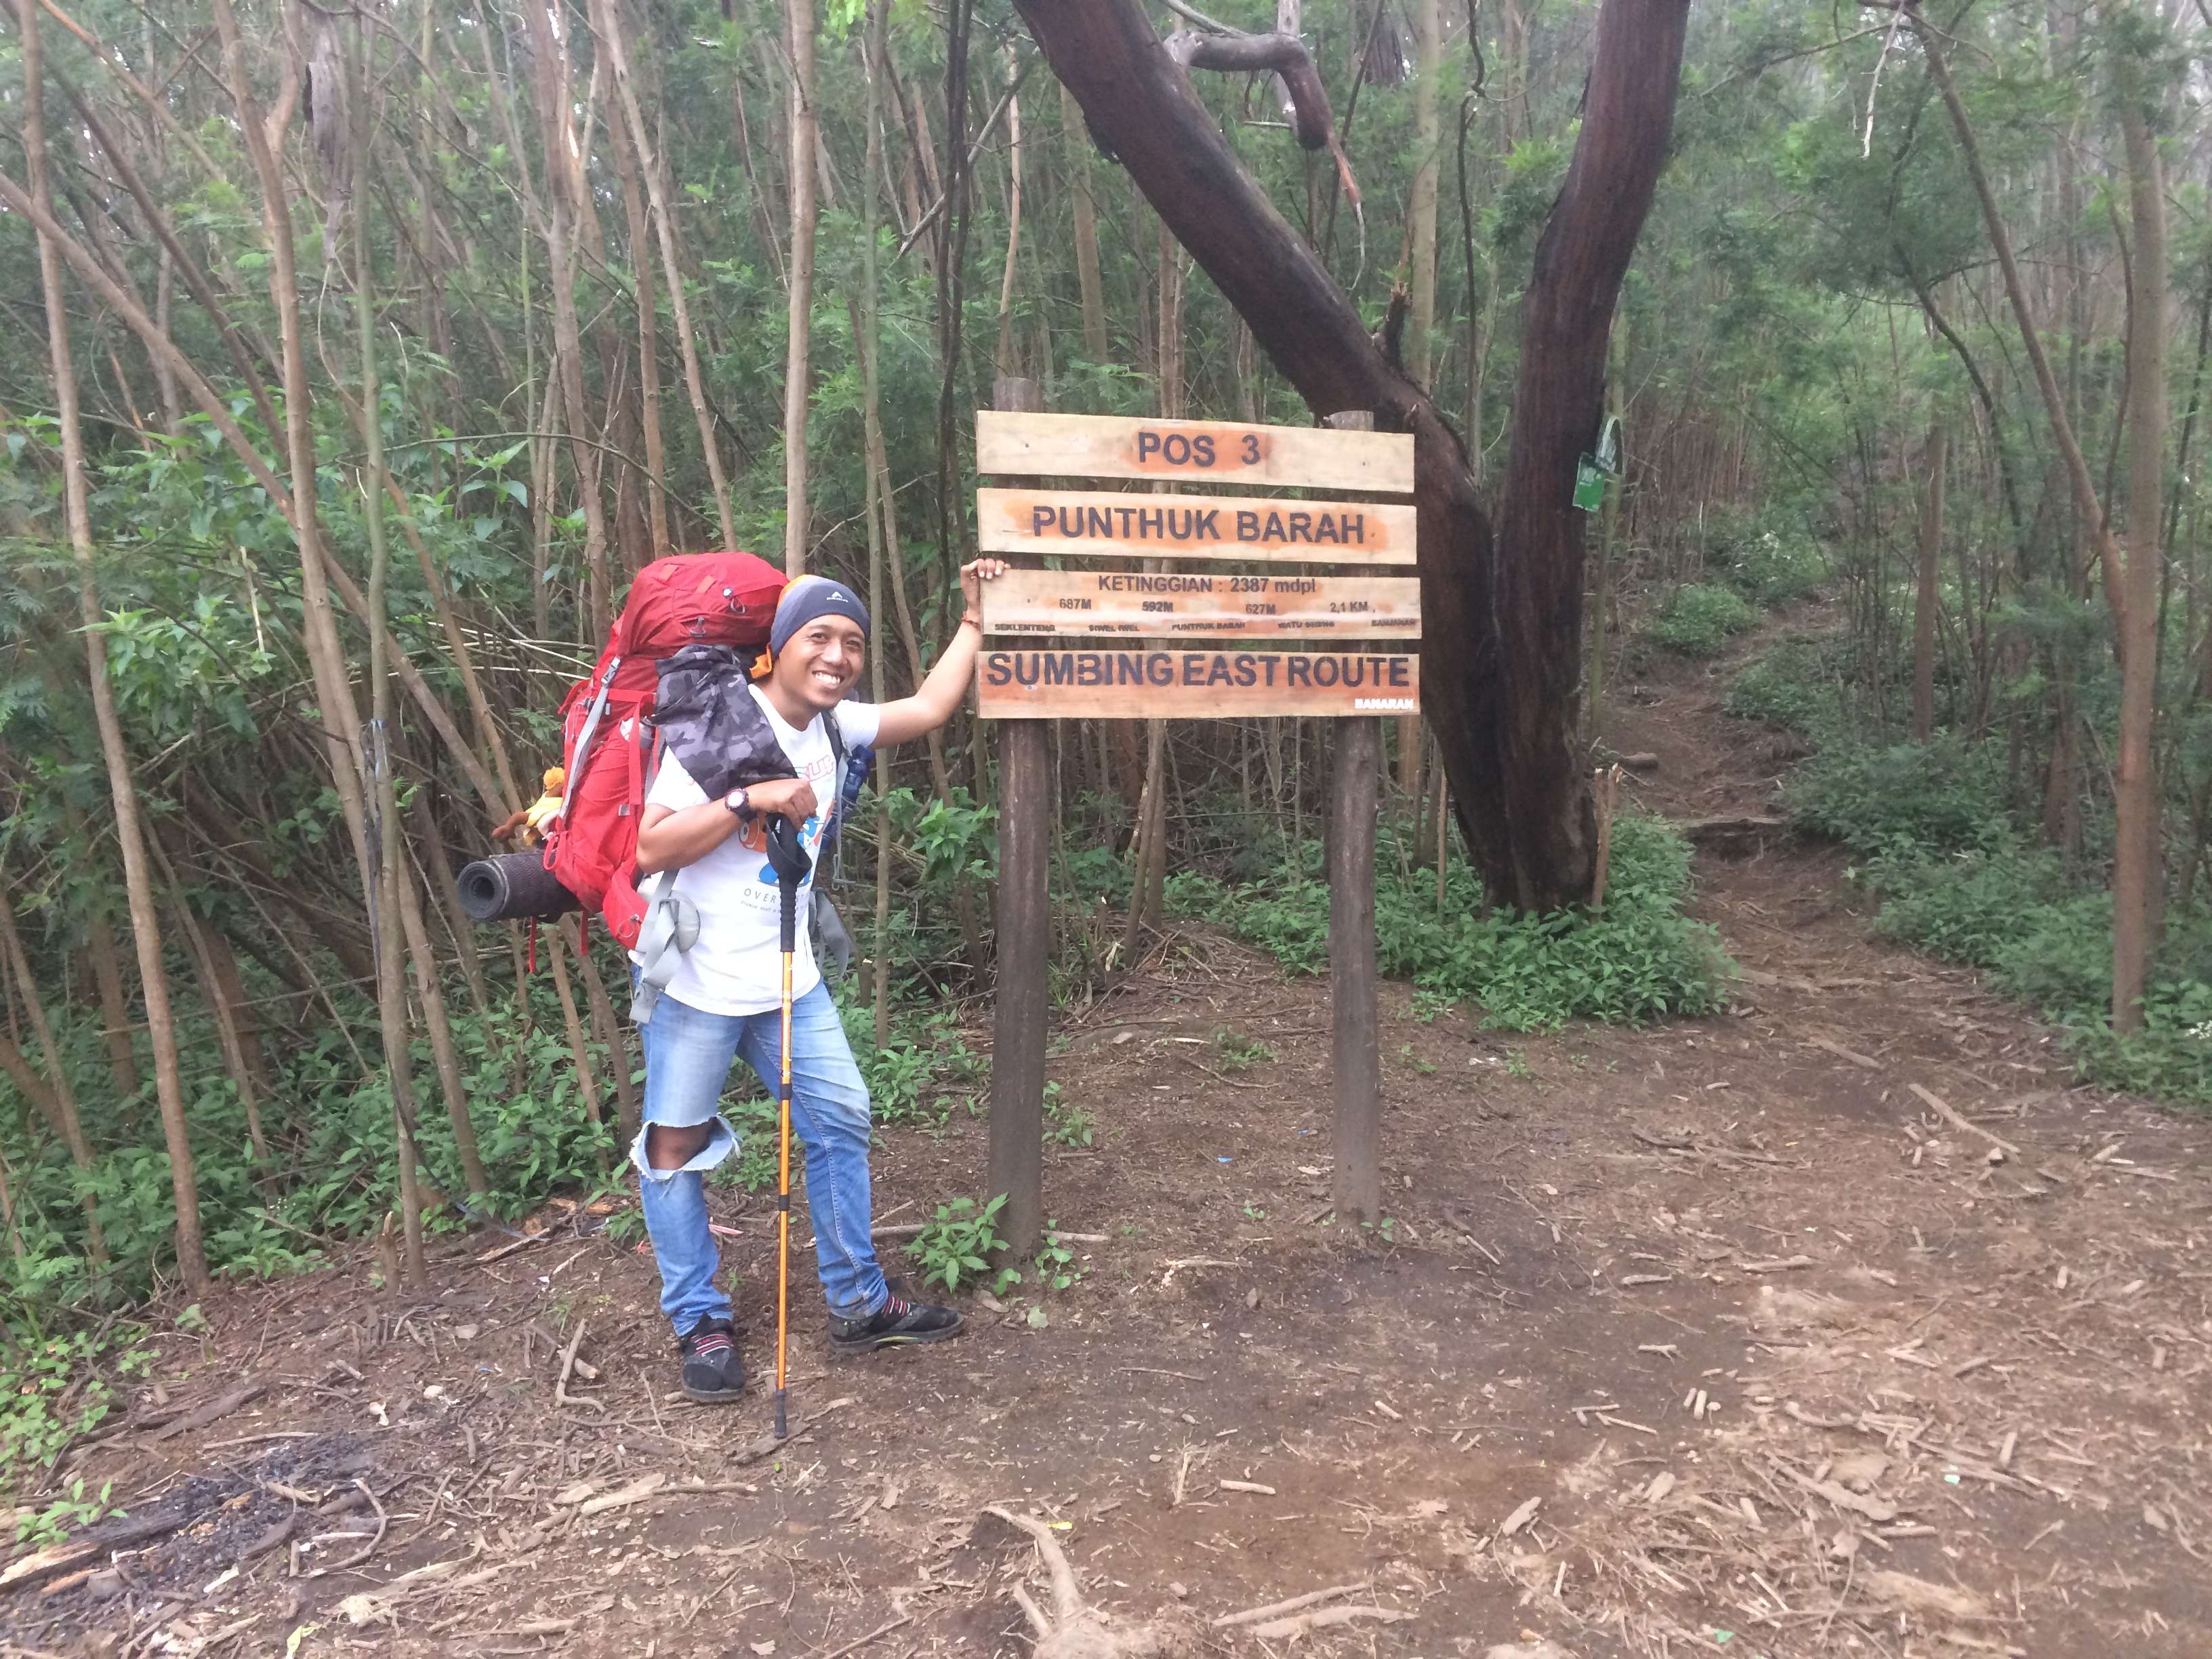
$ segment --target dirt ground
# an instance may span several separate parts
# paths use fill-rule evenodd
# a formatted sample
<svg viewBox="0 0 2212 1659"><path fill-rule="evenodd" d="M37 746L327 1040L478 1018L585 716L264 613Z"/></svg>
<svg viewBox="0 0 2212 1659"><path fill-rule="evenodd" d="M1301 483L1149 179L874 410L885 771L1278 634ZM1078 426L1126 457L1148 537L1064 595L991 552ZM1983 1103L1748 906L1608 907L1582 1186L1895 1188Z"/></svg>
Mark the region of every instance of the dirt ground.
<svg viewBox="0 0 2212 1659"><path fill-rule="evenodd" d="M1701 853L1698 907L1747 973L1727 1016L1656 1028L1504 1038L1463 1015L1421 1023L1403 987L1384 988L1388 1227L1348 1230L1328 1219L1328 992L1217 936L1179 934L1126 989L1062 1027L1051 1073L1098 1127L1093 1147L1048 1151L1048 1210L1074 1234L1080 1280L1045 1297L1042 1327L1015 1301L951 1346L837 1363L804 1297L793 1394L808 1427L778 1455L750 1457L769 1416L765 1393L718 1412L680 1401L647 1257L571 1228L491 1261L496 1234L451 1249L423 1299L381 1297L368 1254L307 1278L225 1291L204 1334L172 1334L131 1419L73 1462L143 1523L182 1522L0 1598L7 1651L131 1655L1016 1656L1031 1646L1018 1589L1051 1603L1035 1547L986 1506L1042 1519L1087 1599L1120 1630L1155 1629L1188 1653L1545 1656L2212 1654L2205 1370L2212 1360L2212 1176L2203 1123L2069 1083L2049 1033L1955 973L1872 939L1833 852L1773 835ZM1674 665L1624 688L1608 738L1659 758L1632 797L1679 819L1767 811L1785 750L1718 709L1723 671ZM887 1133L878 1164L878 1219L893 1224L983 1182L984 1125L960 1115L944 1133ZM763 1206L731 1200L726 1248L757 1369L773 1339L773 1249ZM1322 1589L1366 1613L1299 1635L1217 1620ZM1224 1026L1276 1053L1238 1072L1212 1038Z"/></svg>

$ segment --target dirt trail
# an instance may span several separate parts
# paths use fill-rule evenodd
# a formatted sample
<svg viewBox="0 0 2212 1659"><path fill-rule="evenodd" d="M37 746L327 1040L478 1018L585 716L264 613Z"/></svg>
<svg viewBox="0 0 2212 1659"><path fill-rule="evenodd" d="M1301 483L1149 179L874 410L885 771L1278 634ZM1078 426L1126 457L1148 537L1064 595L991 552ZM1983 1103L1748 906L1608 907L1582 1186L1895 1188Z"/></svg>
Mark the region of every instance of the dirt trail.
<svg viewBox="0 0 2212 1659"><path fill-rule="evenodd" d="M1780 839L1699 859L1700 908L1748 973L1729 1015L1653 1030L1503 1039L1463 1017L1421 1024L1401 987L1385 988L1389 1227L1365 1233L1327 1220L1327 996L1228 940L1184 935L1126 992L1066 1029L1052 1073L1099 1127L1097 1146L1048 1153L1049 1211L1078 1233L1081 1281L1047 1298L1044 1327L983 1310L957 1345L835 1365L805 1319L794 1397L827 1419L775 1461L733 1462L766 1425L765 1401L714 1414L675 1401L649 1262L602 1239L563 1238L479 1265L487 1240L441 1265L435 1298L380 1303L363 1259L301 1280L227 1293L208 1336L167 1340L157 1377L172 1409L265 1376L265 1395L167 1441L135 1431L82 1459L143 1517L173 1503L193 1523L122 1558L127 1579L15 1593L0 1610L26 1647L124 1652L518 1653L635 1656L1026 1654L1013 1585L1036 1581L1029 1541L978 1514L991 1503L1048 1517L1092 1601L1121 1618L1178 1620L1193 1651L1282 1652L1283 1642L1207 1626L1224 1613L1337 1585L1398 1616L1312 1633L1302 1652L1442 1656L1545 1637L1569 1655L2200 1656L2212 1650L2204 1370L2212 1354L2212 1175L2203 1126L2069 1083L2047 1033L1958 974L1870 939L1832 852ZM1777 770L1771 738L1718 713L1719 676L1676 666L1625 691L1607 735L1661 758L1636 797L1677 817L1765 810ZM940 1134L889 1133L878 1164L878 1213L902 1220L981 1182L983 1125L962 1117ZM762 1359L772 1260L757 1205L727 1250ZM371 1543L377 1516L290 1522L293 1506L360 1480L385 1517L359 1566L304 1577ZM557 1406L558 1334L582 1319L592 1377L568 1381L596 1405ZM1210 1038L1224 1025L1277 1054L1240 1072Z"/></svg>

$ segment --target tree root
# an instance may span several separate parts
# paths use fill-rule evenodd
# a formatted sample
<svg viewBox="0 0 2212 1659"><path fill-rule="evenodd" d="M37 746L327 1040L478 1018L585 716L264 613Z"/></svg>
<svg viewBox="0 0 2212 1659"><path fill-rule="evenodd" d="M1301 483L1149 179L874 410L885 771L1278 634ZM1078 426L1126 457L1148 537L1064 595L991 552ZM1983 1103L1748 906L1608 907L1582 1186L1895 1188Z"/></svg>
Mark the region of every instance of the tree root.
<svg viewBox="0 0 2212 1659"><path fill-rule="evenodd" d="M1021 1587L1012 1592L1030 1620L1035 1633L1035 1659L1140 1659L1141 1656L1170 1654L1176 1645L1174 1631L1152 1623L1117 1630L1084 1601L1066 1555L1047 1526L1038 1520L994 1506L983 1511L1029 1536L1046 1569L1051 1589L1052 1612L1048 1616Z"/></svg>

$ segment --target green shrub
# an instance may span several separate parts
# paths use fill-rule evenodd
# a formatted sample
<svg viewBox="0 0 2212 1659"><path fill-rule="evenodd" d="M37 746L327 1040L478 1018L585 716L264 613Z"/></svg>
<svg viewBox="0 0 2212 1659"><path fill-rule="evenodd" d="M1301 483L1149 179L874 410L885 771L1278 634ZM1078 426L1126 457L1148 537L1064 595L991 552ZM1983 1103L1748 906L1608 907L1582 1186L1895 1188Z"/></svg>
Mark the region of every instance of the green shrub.
<svg viewBox="0 0 2212 1659"><path fill-rule="evenodd" d="M995 1231L995 1219L1007 1200L1003 1194L979 1206L972 1198L957 1198L938 1206L935 1216L906 1247L906 1254L920 1271L924 1285L937 1284L948 1291L957 1291L963 1282L971 1283L989 1271L988 1256L1006 1246ZM1018 1271L1002 1282L1018 1280Z"/></svg>
<svg viewBox="0 0 2212 1659"><path fill-rule="evenodd" d="M1763 721L1802 736L1824 738L1839 730L1843 718L1839 689L1820 647L1809 641L1791 639L1764 653L1736 675L1723 698L1723 711L1737 718Z"/></svg>
<svg viewBox="0 0 2212 1659"><path fill-rule="evenodd" d="M1758 622L1758 611L1731 588L1717 585L1692 583L1679 587L1663 609L1646 628L1646 636L1655 643L1687 657L1711 658L1723 653L1730 637L1750 629Z"/></svg>
<svg viewBox="0 0 2212 1659"><path fill-rule="evenodd" d="M2111 1030L2112 913L2109 894L2074 887L2057 854L2008 844L1992 850L1942 856L1897 849L1875 860L1864 878L1883 899L1875 931L1942 957L1984 969L1991 989L2028 1005L2061 1029L2063 1044L2085 1079L2102 1085L2212 1108L2212 979L2204 970L2212 956L2212 916L2172 913L2145 1000L2144 1028L2122 1037Z"/></svg>
<svg viewBox="0 0 2212 1659"><path fill-rule="evenodd" d="M2212 982L2194 979L2157 986L2145 998L2143 1030L2124 1036L2114 1036L2102 1011L2082 1010L2061 1019L2063 1044L2086 1079L2104 1087L2148 1094L2212 1109Z"/></svg>
<svg viewBox="0 0 2212 1659"><path fill-rule="evenodd" d="M1689 880L1689 848L1679 836L1655 819L1630 816L1615 822L1607 904L1599 914L1576 909L1533 916L1480 910L1479 885L1464 866L1450 871L1444 911L1437 911L1432 874L1402 875L1386 846L1376 876L1378 964L1384 975L1410 981L1424 996L1475 1002L1491 1026L1510 1030L1552 1029L1575 1017L1636 1024L1668 1016L1706 1014L1723 1006L1729 965L1713 931L1680 914ZM1270 951L1292 973L1319 973L1328 967L1328 889L1312 879L1233 887L1185 872L1169 881L1170 907L1179 914L1210 920Z"/></svg>
<svg viewBox="0 0 2212 1659"><path fill-rule="evenodd" d="M1900 849L1877 859L1865 876L1869 887L1884 900L1874 931L1953 962L1989 969L2035 933L2045 910L2068 891L2063 861L2056 853L2007 848L1995 853L1942 857Z"/></svg>
<svg viewBox="0 0 2212 1659"><path fill-rule="evenodd" d="M1902 852L1939 854L1969 850L1990 851L2008 844L2014 833L2005 811L2004 756L1999 747L1945 738L1926 744L1903 744L1883 747L1833 742L1794 772L1784 791L1792 815L1798 825L1866 853Z"/></svg>
<svg viewBox="0 0 2212 1659"><path fill-rule="evenodd" d="M1754 532L1736 542L1726 559L1725 570L1731 584L1758 604L1771 606L1779 605L1815 592L1829 574L1827 562L1820 545L1801 530L1769 528Z"/></svg>

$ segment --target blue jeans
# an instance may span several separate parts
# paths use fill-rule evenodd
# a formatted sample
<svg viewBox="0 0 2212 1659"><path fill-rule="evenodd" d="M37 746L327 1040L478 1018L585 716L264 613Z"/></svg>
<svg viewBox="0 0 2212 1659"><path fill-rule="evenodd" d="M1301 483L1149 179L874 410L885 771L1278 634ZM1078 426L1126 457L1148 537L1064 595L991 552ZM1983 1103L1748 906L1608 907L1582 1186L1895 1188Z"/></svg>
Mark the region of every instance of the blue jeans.
<svg viewBox="0 0 2212 1659"><path fill-rule="evenodd" d="M738 1150L738 1135L717 1109L733 1060L740 1054L775 1095L781 1063L781 1012L727 1017L702 1012L663 994L641 1031L646 1067L643 1123L630 1155L641 1176L641 1208L663 1280L661 1307L680 1337L706 1317L730 1318L732 1304L714 1281L720 1261L703 1196L704 1175ZM817 1272L833 1316L866 1318L882 1308L890 1295L872 1247L870 1177L871 1115L868 1095L827 987L819 985L793 1003L792 1018L792 1117L793 1130L805 1150L808 1206L815 1228ZM679 1170L653 1169L645 1145L652 1124L692 1127L712 1122L708 1144Z"/></svg>

